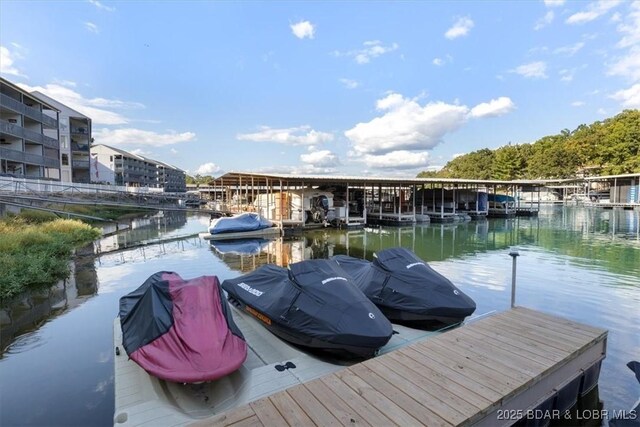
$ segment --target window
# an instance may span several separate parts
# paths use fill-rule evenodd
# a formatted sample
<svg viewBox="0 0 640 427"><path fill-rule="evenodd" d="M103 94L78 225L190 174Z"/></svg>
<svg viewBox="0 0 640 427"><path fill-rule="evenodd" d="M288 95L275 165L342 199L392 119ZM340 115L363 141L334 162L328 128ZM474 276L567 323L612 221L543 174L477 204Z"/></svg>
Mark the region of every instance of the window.
<svg viewBox="0 0 640 427"><path fill-rule="evenodd" d="M63 166L68 166L69 164L69 159L68 154L62 154L61 161Z"/></svg>
<svg viewBox="0 0 640 427"><path fill-rule="evenodd" d="M68 148L68 144L67 137L63 135L61 136L60 137L60 147L63 148Z"/></svg>

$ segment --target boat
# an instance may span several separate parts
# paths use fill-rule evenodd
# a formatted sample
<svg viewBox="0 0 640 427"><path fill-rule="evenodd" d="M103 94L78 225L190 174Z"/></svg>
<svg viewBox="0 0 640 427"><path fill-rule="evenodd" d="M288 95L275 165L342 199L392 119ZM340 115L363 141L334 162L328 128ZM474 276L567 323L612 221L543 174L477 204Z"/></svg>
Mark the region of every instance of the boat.
<svg viewBox="0 0 640 427"><path fill-rule="evenodd" d="M508 217L512 217L516 215L516 205L514 197L502 194L498 194L488 193L488 217L497 217L501 218Z"/></svg>
<svg viewBox="0 0 640 427"><path fill-rule="evenodd" d="M290 265L288 269L269 264L262 266L250 273L233 279L226 279L221 286L227 292L232 304L256 318L260 323L280 338L297 345L346 358L367 358L375 355L377 351L389 341L393 333L392 325L379 310L354 284L338 264L327 259L304 260Z"/></svg>
<svg viewBox="0 0 640 427"><path fill-rule="evenodd" d="M271 237L280 236L282 230L275 226L273 222L253 212L248 212L228 217L224 216L211 219L210 225L207 233L200 233L201 238L209 240L222 240L263 237Z"/></svg>
<svg viewBox="0 0 640 427"><path fill-rule="evenodd" d="M120 299L119 316L122 333L122 346L129 357L151 375L164 380L182 383L194 383L216 380L238 370L247 357L247 346L242 333L233 320L231 313L216 276L204 276L185 281L177 273L162 271L152 275L138 288Z"/></svg>
<svg viewBox="0 0 640 427"><path fill-rule="evenodd" d="M446 278L409 250L397 247L383 250L374 254L373 262L343 255L338 255L331 258L347 272L361 291L378 306L385 316L394 323L401 323L426 329L430 329L460 323L477 309L475 302Z"/></svg>

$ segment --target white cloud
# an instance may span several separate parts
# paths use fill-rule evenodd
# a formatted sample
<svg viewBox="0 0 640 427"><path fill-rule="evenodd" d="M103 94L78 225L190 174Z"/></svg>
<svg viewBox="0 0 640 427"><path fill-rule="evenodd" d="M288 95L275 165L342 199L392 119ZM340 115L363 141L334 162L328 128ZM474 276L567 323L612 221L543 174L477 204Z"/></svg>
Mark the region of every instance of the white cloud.
<svg viewBox="0 0 640 427"><path fill-rule="evenodd" d="M399 46L396 42L385 46L380 40L372 40L370 41L364 41L362 49L353 50L346 52L340 52L336 51L333 53L337 56L344 56L353 57L358 64L365 64L378 57L384 54L397 50Z"/></svg>
<svg viewBox="0 0 640 427"><path fill-rule="evenodd" d="M585 43L583 42L578 42L572 45L563 46L558 48L557 48L552 52L555 54L565 54L568 56L572 56L574 55L580 50L584 47Z"/></svg>
<svg viewBox="0 0 640 427"><path fill-rule="evenodd" d="M560 76L560 80L565 82L569 82L573 81L575 70L573 69L563 69L558 72Z"/></svg>
<svg viewBox="0 0 640 427"><path fill-rule="evenodd" d="M311 22L307 21L301 21L297 23L290 25L292 32L297 38L302 39L306 38L313 39L315 31L315 26Z"/></svg>
<svg viewBox="0 0 640 427"><path fill-rule="evenodd" d="M99 33L99 29L97 25L91 22L85 22L84 25L87 30L93 33L97 34Z"/></svg>
<svg viewBox="0 0 640 427"><path fill-rule="evenodd" d="M521 65L510 71L521 75L526 78L547 78L546 69L546 63L542 61L538 61L530 63Z"/></svg>
<svg viewBox="0 0 640 427"><path fill-rule="evenodd" d="M622 23L618 25L617 29L623 36L621 40L617 44L618 47L623 48L637 46L640 42L640 2L635 2L631 4L629 13Z"/></svg>
<svg viewBox="0 0 640 427"><path fill-rule="evenodd" d="M565 2L565 0L544 0L544 2L545 6L550 7L557 7L562 6Z"/></svg>
<svg viewBox="0 0 640 427"><path fill-rule="evenodd" d="M330 133L316 131L305 125L293 128L275 129L265 126L261 127L259 132L244 134L239 134L235 137L239 140L243 140L259 142L271 142L294 145L314 145L333 140L333 135Z"/></svg>
<svg viewBox="0 0 640 427"><path fill-rule="evenodd" d="M553 11L548 11L544 16L537 21L534 27L534 30L539 30L549 25L553 22L555 16Z"/></svg>
<svg viewBox="0 0 640 427"><path fill-rule="evenodd" d="M443 59L439 58L434 58L432 62L433 64L437 66L441 66L445 63Z"/></svg>
<svg viewBox="0 0 640 427"><path fill-rule="evenodd" d="M360 86L360 84L358 81L350 79L344 78L339 79L339 81L348 89L354 89Z"/></svg>
<svg viewBox="0 0 640 427"><path fill-rule="evenodd" d="M195 171L194 174L198 175L207 176L212 176L217 173L221 171L221 170L220 166L216 165L215 163L209 162L199 166Z"/></svg>
<svg viewBox="0 0 640 427"><path fill-rule="evenodd" d="M139 129L131 128L111 129L103 128L93 133L96 143L100 143L117 146L120 145L137 145L160 146L165 146L195 140L196 134L192 132L177 133L172 131L165 133L159 133Z"/></svg>
<svg viewBox="0 0 640 427"><path fill-rule="evenodd" d="M515 109L515 105L511 99L507 97L500 97L490 101L486 103L481 103L472 108L470 113L472 117L476 118L489 117L493 117L503 115L509 113Z"/></svg>
<svg viewBox="0 0 640 427"><path fill-rule="evenodd" d="M566 21L567 24L581 24L593 21L594 20L605 14L611 9L612 9L622 2L619 0L598 0L600 1L593 2L588 5L585 10L576 13L568 17Z"/></svg>
<svg viewBox="0 0 640 427"><path fill-rule="evenodd" d="M617 58L613 63L608 66L607 74L609 75L626 77L632 81L636 81L640 80L640 45L630 48L626 55Z"/></svg>
<svg viewBox="0 0 640 427"><path fill-rule="evenodd" d="M429 154L426 152L415 152L403 150L399 150L380 155L367 154L357 159L357 161L364 162L369 168L384 169L401 169L422 168L427 166L429 161Z"/></svg>
<svg viewBox="0 0 640 427"><path fill-rule="evenodd" d="M585 105L585 102L581 101L575 101L571 103L571 106L576 107L581 107Z"/></svg>
<svg viewBox="0 0 640 427"><path fill-rule="evenodd" d="M608 112L603 108L599 108L597 111L598 114L603 115L608 115Z"/></svg>
<svg viewBox="0 0 640 427"><path fill-rule="evenodd" d="M93 5L98 9L110 12L116 11L114 7L107 6L97 0L88 0L88 4L89 3Z"/></svg>
<svg viewBox="0 0 640 427"><path fill-rule="evenodd" d="M640 83L637 83L630 87L631 88L620 90L609 97L616 100L620 102L624 108L640 108Z"/></svg>
<svg viewBox="0 0 640 427"><path fill-rule="evenodd" d="M171 154L178 154L179 151L173 148L170 149Z"/></svg>
<svg viewBox="0 0 640 427"><path fill-rule="evenodd" d="M69 80L62 80L54 79L54 82L57 84L68 87L77 87L77 83Z"/></svg>
<svg viewBox="0 0 640 427"><path fill-rule="evenodd" d="M444 35L448 39L454 39L459 37L466 36L473 27L475 23L468 17L461 17L456 21L452 27L448 29Z"/></svg>
<svg viewBox="0 0 640 427"><path fill-rule="evenodd" d="M503 114L511 110L513 106L510 98L502 97L484 104L480 104L472 109L466 106L441 102L432 102L421 106L416 98L408 99L397 93L392 93L377 101L376 108L382 112L381 116L374 118L368 122L359 123L345 132L345 136L349 139L352 145L351 157L367 155L379 156L396 151L430 150L441 142L446 134L456 131L470 118L477 118Z"/></svg>
<svg viewBox="0 0 640 427"><path fill-rule="evenodd" d="M97 97L95 98L85 98L79 93L67 87L57 84L48 84L44 86L30 86L23 84L17 84L23 89L30 92L37 91L46 95L91 118L94 124L113 125L127 124L130 120L121 114L107 109L137 109L146 108L143 104L136 102L131 102Z"/></svg>
<svg viewBox="0 0 640 427"><path fill-rule="evenodd" d="M18 70L14 65L15 60L20 58L20 54L14 51L10 51L6 46L0 46L0 73L3 74L18 76L23 77L28 77ZM18 47L14 45L14 47Z"/></svg>
<svg viewBox="0 0 640 427"><path fill-rule="evenodd" d="M451 159L455 159L456 158L464 155L468 153L464 152L462 153L454 153L451 157Z"/></svg>
<svg viewBox="0 0 640 427"><path fill-rule="evenodd" d="M338 156L334 153L328 150L322 150L318 151L313 151L306 154L300 155L300 161L304 163L312 165L316 167L331 167L339 165L340 163Z"/></svg>

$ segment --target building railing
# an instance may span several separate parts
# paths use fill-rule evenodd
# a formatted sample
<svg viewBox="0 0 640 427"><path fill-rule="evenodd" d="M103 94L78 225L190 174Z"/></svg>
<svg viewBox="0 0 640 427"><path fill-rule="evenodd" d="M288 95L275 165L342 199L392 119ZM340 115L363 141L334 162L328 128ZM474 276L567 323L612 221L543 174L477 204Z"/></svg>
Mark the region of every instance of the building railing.
<svg viewBox="0 0 640 427"><path fill-rule="evenodd" d="M46 157L43 156L5 148L0 148L0 158L16 162L56 168L56 167L60 167L59 159Z"/></svg>
<svg viewBox="0 0 640 427"><path fill-rule="evenodd" d="M57 181L11 177L0 177L0 192L10 192L14 193L31 192L47 192L56 193L60 192L83 193L118 193L122 192L131 193L164 193L163 189L159 188L122 186L99 184L65 183ZM0 148L0 153L5 149Z"/></svg>
<svg viewBox="0 0 640 427"><path fill-rule="evenodd" d="M72 133L70 134L88 135L89 133L87 128L81 127L72 127L70 131Z"/></svg>
<svg viewBox="0 0 640 427"><path fill-rule="evenodd" d="M21 102L14 99L9 96L4 94L0 94L0 104L12 110L49 126L54 128L58 128L58 121L55 119L43 113L37 109L26 105Z"/></svg>
<svg viewBox="0 0 640 427"><path fill-rule="evenodd" d="M54 149L59 149L59 143L57 139L49 137L32 130L24 128L21 126L3 121L0 121L0 132L2 132L19 138L23 138L32 142L38 143Z"/></svg>
<svg viewBox="0 0 640 427"><path fill-rule="evenodd" d="M80 160L72 159L72 167L77 168L81 168L86 169L90 168L90 161L88 160Z"/></svg>
<svg viewBox="0 0 640 427"><path fill-rule="evenodd" d="M86 144L81 145L75 142L72 142L71 145L71 150L74 151L88 152L90 151L89 146L90 145Z"/></svg>

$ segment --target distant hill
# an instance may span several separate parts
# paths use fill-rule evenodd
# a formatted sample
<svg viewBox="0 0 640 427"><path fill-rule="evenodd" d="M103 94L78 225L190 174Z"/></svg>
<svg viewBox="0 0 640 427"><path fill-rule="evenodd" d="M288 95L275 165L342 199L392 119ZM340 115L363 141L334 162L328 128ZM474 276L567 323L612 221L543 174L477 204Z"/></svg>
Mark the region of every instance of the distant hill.
<svg viewBox="0 0 640 427"><path fill-rule="evenodd" d="M588 169L597 175L608 174L640 173L640 110L624 110L614 117L587 125L582 124L572 131L566 129L555 135L546 136L531 144L507 145L494 150L482 149L457 157L449 162L440 171L422 171L417 177L438 177L480 179L496 179L500 180L521 179L568 178Z"/></svg>

